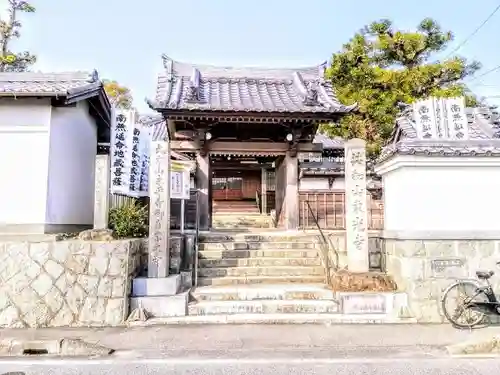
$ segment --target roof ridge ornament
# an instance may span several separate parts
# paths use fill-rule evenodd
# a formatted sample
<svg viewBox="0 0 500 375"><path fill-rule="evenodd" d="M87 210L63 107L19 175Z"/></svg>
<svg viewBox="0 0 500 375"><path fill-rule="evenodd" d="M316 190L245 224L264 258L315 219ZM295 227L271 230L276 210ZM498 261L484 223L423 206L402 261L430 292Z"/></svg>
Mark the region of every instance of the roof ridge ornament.
<svg viewBox="0 0 500 375"><path fill-rule="evenodd" d="M87 82L92 83L98 82L100 78L99 77L98 71L95 68L89 75L87 79Z"/></svg>
<svg viewBox="0 0 500 375"><path fill-rule="evenodd" d="M324 84L325 82L325 78L327 66L327 62L326 61L324 62L318 66L318 70L319 80L320 84Z"/></svg>
<svg viewBox="0 0 500 375"><path fill-rule="evenodd" d="M301 74L296 70L293 74L293 81L294 85L303 97L303 101L304 105L309 106L319 106L318 95L318 80L313 80L305 83L303 78Z"/></svg>
<svg viewBox="0 0 500 375"><path fill-rule="evenodd" d="M319 106L318 96L319 82L315 81L309 81L306 87L307 91L306 97L305 95L304 100L304 104L308 106Z"/></svg>
<svg viewBox="0 0 500 375"><path fill-rule="evenodd" d="M174 60L165 54L161 54L163 55L161 56L164 69L165 69L168 74L173 74L173 64Z"/></svg>
<svg viewBox="0 0 500 375"><path fill-rule="evenodd" d="M399 101L396 105L399 111L399 115L402 116L408 117L409 118L413 117L413 106L410 104L403 102Z"/></svg>
<svg viewBox="0 0 500 375"><path fill-rule="evenodd" d="M201 76L200 72L197 68L193 68L193 71L189 81L189 85L188 90L186 94L186 101L191 103L195 102L199 102L200 98L200 80Z"/></svg>

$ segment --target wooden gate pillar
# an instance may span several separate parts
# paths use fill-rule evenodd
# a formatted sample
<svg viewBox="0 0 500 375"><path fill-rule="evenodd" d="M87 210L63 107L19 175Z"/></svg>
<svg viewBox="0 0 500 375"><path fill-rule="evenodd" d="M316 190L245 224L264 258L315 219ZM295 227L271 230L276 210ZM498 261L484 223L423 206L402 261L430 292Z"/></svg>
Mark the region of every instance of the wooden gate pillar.
<svg viewBox="0 0 500 375"><path fill-rule="evenodd" d="M276 160L276 218L279 227L288 230L297 230L299 226L299 206L298 183L298 178L299 174L298 167L298 157L287 150L285 157Z"/></svg>
<svg viewBox="0 0 500 375"><path fill-rule="evenodd" d="M299 226L299 193L298 189L299 169L297 156L289 151L287 151L284 161L286 172L285 182L286 180L285 191L285 229L290 230L297 230Z"/></svg>
<svg viewBox="0 0 500 375"><path fill-rule="evenodd" d="M267 168L263 167L262 169L261 167L261 208L262 214L267 214Z"/></svg>
<svg viewBox="0 0 500 375"><path fill-rule="evenodd" d="M196 161L197 165L196 174L196 186L199 195L198 199L199 205L199 220L200 230L208 230L212 227L211 212L211 193L210 195L212 177L209 153L205 153L198 151L196 155Z"/></svg>

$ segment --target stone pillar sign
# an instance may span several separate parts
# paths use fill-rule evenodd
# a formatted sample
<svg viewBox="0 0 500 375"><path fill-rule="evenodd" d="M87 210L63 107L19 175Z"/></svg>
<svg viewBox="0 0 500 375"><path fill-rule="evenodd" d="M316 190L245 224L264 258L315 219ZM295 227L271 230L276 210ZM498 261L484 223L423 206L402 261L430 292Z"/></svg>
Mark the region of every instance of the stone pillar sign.
<svg viewBox="0 0 500 375"><path fill-rule="evenodd" d="M170 158L169 145L168 141L153 141L151 146L151 151L149 179L150 205L148 263L148 277L164 277L168 276L169 270L169 251L170 209Z"/></svg>
<svg viewBox="0 0 500 375"><path fill-rule="evenodd" d="M348 270L352 272L367 272L369 268L368 235L367 228L368 223L367 208L366 169L366 160L365 141L358 139L353 139L345 142L345 197L346 243L348 266Z"/></svg>
<svg viewBox="0 0 500 375"><path fill-rule="evenodd" d="M94 207L94 216L93 229L104 229L108 228L109 199L111 171L110 168L110 158L109 154L96 155L95 170L95 184Z"/></svg>

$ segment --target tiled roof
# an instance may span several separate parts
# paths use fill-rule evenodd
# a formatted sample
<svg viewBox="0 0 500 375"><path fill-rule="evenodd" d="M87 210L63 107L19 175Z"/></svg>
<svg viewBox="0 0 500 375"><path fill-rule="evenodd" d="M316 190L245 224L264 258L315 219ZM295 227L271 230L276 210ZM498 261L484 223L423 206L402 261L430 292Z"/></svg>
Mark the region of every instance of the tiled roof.
<svg viewBox="0 0 500 375"><path fill-rule="evenodd" d="M331 149L344 148L344 140L341 138L335 137L337 138L331 138L323 134L319 133L317 133L313 139L313 143L318 143L322 144L324 149Z"/></svg>
<svg viewBox="0 0 500 375"><path fill-rule="evenodd" d="M342 105L334 95L331 83L323 79L325 64L307 68L285 69L218 67L214 66L189 64L175 61L166 56L162 56L165 70L158 78L155 103L148 103L155 109L189 110L194 111L225 111L303 113L346 113L354 110L356 105L348 106Z"/></svg>
<svg viewBox="0 0 500 375"><path fill-rule="evenodd" d="M416 125L412 106L404 105L402 111L396 120L396 124L391 141L384 148L379 158L379 162L385 160L394 154L417 154L443 156L472 156L476 155L493 156L491 155L500 156L500 113L493 107L465 108L468 122L468 138L460 140L435 138L431 139L418 138Z"/></svg>
<svg viewBox="0 0 500 375"><path fill-rule="evenodd" d="M139 116L138 122L147 127L151 127L151 136L153 141L156 141L168 139L168 132L165 120L161 114L155 115L143 115Z"/></svg>
<svg viewBox="0 0 500 375"><path fill-rule="evenodd" d="M91 73L85 72L51 73L29 72L18 72L0 73L0 96L59 96L79 95L88 90L94 90L103 86L96 72Z"/></svg>

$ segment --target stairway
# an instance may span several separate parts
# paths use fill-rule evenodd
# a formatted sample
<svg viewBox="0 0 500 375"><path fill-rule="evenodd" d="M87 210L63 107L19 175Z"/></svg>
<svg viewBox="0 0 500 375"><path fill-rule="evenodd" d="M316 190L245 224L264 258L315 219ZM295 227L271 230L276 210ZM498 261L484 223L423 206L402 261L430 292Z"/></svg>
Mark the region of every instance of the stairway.
<svg viewBox="0 0 500 375"><path fill-rule="evenodd" d="M213 227L219 229L270 228L272 225L272 220L269 215L261 214L255 201L243 200L236 200L234 201L214 201L213 206L213 212L212 223Z"/></svg>
<svg viewBox="0 0 500 375"><path fill-rule="evenodd" d="M276 235L270 234L210 235L201 238L199 249L198 286L192 293L192 301L189 306L189 315L271 314L297 314L336 313L339 305L335 300L333 291L329 290L324 283L325 275L316 245L314 236L300 235Z"/></svg>
<svg viewBox="0 0 500 375"><path fill-rule="evenodd" d="M256 214L260 214L259 208L255 200L223 200L219 201L215 200L213 203L213 214L234 214L241 213Z"/></svg>

